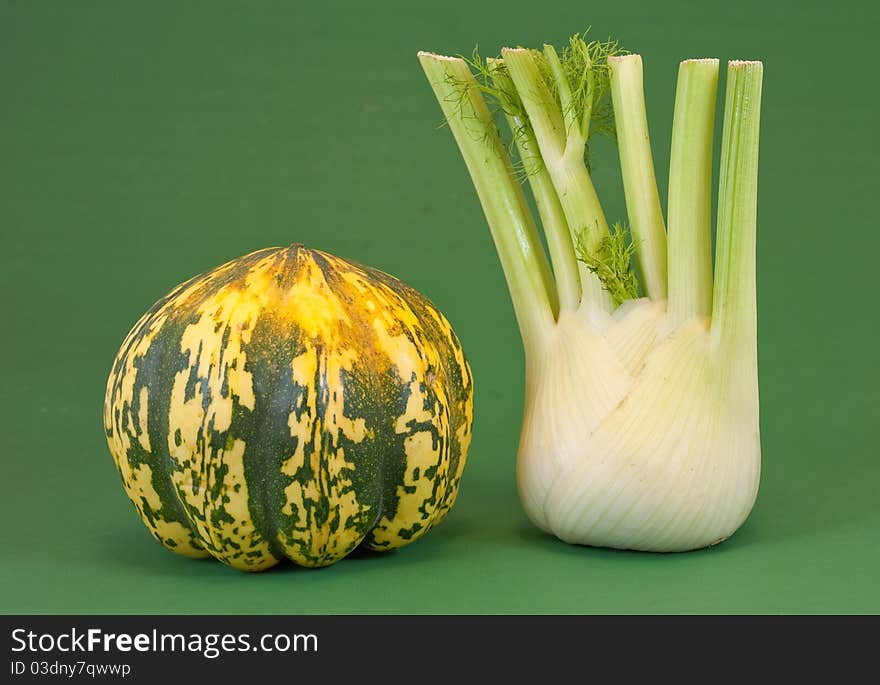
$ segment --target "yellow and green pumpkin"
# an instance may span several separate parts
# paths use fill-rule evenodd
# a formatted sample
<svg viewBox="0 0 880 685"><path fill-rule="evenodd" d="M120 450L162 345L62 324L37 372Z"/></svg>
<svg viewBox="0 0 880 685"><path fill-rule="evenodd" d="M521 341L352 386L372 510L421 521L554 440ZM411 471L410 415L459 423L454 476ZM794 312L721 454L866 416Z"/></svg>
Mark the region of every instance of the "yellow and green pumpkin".
<svg viewBox="0 0 880 685"><path fill-rule="evenodd" d="M327 566L360 547L388 551L416 540L444 517L456 498L471 437L473 406L472 372L449 322L423 295L387 274L320 251L295 246L261 250L229 262L178 286L145 314L124 340L108 380L104 411L106 437L128 495L150 532L167 548L189 557L211 556L240 570L261 571L286 558L305 567Z"/></svg>

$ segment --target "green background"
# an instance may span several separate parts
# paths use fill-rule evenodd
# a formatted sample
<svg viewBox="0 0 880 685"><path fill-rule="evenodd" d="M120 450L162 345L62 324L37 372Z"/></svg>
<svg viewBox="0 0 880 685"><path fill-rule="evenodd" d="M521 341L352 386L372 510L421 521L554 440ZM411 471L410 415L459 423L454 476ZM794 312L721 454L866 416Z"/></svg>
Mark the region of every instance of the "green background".
<svg viewBox="0 0 880 685"><path fill-rule="evenodd" d="M877 447L878 387L877 228L876 69L877 4L741 1L734 3L445 2L441 3L31 2L0 2L0 267L3 303L0 470L0 610L7 612L543 612L877 612L880 608L880 463ZM414 56L418 48L450 53L496 52L504 44L558 43L589 24L597 36L613 35L642 55L656 168L664 197L676 64L687 57L760 58L766 62L759 209L759 326L763 476L756 509L737 535L716 548L686 554L658 555L572 547L540 534L528 523L516 498L514 468L523 391L522 350L505 286L482 214L455 145ZM104 440L100 415L107 372L123 336L141 313L176 283L253 249L297 241L394 273L428 295L452 320L473 365L477 391L474 440L458 503L446 522L416 544L390 555L354 557L317 572L286 566L247 576L215 562L190 561L165 551L148 535L125 496ZM609 144L598 149L595 176L609 218L626 217L615 152Z"/></svg>

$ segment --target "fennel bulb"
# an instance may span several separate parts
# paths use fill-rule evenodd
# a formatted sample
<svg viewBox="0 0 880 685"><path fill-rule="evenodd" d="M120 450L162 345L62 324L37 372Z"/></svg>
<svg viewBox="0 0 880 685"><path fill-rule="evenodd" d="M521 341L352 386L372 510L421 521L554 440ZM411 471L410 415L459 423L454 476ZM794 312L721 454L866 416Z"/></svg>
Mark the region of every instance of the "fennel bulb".
<svg viewBox="0 0 880 685"><path fill-rule="evenodd" d="M537 526L570 543L654 551L680 551L708 546L729 537L748 516L758 491L760 460L755 267L757 169L762 63L735 61L728 64L719 184L714 280L711 251L712 142L719 61L690 59L680 64L672 136L667 223L662 212L648 136L640 56L623 53L614 42L588 42L576 34L560 55L551 45L540 50L504 49L501 58L467 60L419 52L419 57L461 151L483 207L507 279L525 350L526 394L516 479L524 510ZM590 136L616 127L631 242L620 225L609 229L584 158ZM486 99L505 114L518 155L514 166L494 122ZM547 241L548 262L519 179L528 180ZM640 278L629 267L632 252Z"/></svg>

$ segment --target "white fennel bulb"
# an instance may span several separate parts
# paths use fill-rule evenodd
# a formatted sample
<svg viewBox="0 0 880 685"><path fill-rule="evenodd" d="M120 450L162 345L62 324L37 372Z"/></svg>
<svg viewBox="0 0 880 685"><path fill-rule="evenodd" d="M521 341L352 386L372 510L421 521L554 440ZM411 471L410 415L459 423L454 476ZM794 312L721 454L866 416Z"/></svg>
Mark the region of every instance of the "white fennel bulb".
<svg viewBox="0 0 880 685"><path fill-rule="evenodd" d="M581 311L563 313L528 367L528 390L518 461L518 481L522 502L533 523L571 543L657 551L686 550L710 545L731 535L747 517L756 496L759 477L758 395L753 362L732 359L712 341L711 328L707 320L696 318L670 328L664 303L641 299L625 303L607 320L597 324Z"/></svg>
<svg viewBox="0 0 880 685"><path fill-rule="evenodd" d="M549 45L540 50L504 49L501 58L469 61L420 52L419 57L462 153L486 215L509 286L525 349L526 392L516 478L523 507L535 525L569 543L651 551L682 551L712 545L732 535L748 516L758 492L760 460L755 261L758 136L763 66L758 62L729 62L719 177L715 268L711 256L712 139L719 65L717 59L687 60L680 65L671 144L668 217L663 216L650 152L639 55L622 54L614 43L588 42L576 35L560 55ZM616 127L631 238L621 226L608 227L583 154L592 133ZM514 165L493 121L486 98L505 114L519 156ZM527 179L544 229L550 260L546 256L519 180ZM634 255L639 279L629 267Z"/></svg>

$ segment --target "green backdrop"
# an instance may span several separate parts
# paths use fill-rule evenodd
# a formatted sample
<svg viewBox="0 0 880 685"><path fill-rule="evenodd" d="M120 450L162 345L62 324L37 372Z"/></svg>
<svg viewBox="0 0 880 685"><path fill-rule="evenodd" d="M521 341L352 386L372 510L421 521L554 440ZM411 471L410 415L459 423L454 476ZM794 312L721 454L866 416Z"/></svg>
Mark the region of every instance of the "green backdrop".
<svg viewBox="0 0 880 685"><path fill-rule="evenodd" d="M444 2L440 3L34 2L1 0L0 5L0 262L3 304L0 472L0 610L7 612L640 612L877 612L880 608L880 464L878 456L878 310L874 289L880 240L875 213L878 183L875 47L880 11L874 3L739 1L735 3ZM514 465L523 392L522 350L497 258L463 163L414 55L419 48L451 53L496 52L503 44L558 42L589 24L597 36L613 35L644 57L647 105L663 197L677 62L686 57L759 58L766 62L759 209L759 326L763 478L755 510L737 535L715 548L686 554L652 555L567 546L531 528L516 499ZM390 555L357 557L316 572L284 566L264 574L245 575L219 564L178 558L153 542L125 496L104 440L101 413L106 375L122 337L142 312L176 283L253 249L299 241L394 273L428 295L454 322L476 376L476 432L458 503L446 522L418 543ZM598 150L595 175L609 218L626 217L615 152L608 144Z"/></svg>

